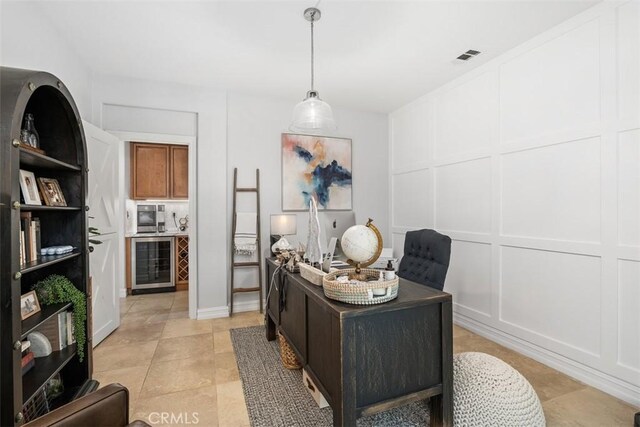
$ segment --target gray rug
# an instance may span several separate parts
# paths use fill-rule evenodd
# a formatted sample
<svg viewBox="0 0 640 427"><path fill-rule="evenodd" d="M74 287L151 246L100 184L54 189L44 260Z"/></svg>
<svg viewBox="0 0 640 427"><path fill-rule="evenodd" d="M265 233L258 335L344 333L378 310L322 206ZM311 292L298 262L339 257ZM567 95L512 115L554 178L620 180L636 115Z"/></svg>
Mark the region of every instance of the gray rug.
<svg viewBox="0 0 640 427"><path fill-rule="evenodd" d="M277 341L266 341L264 326L256 326L231 330L231 337L236 356L249 416L252 427L293 426L333 426L332 408L320 409L302 383L302 370L288 370L282 366ZM424 426L429 424L428 404L425 400L367 417L358 419L357 425L361 427L372 426Z"/></svg>

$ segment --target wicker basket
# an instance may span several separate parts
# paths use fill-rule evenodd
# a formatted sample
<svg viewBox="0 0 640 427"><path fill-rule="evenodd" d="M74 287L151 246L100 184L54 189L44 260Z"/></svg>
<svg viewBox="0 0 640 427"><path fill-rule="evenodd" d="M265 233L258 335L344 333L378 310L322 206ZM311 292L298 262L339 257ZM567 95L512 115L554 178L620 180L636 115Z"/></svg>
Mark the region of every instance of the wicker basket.
<svg viewBox="0 0 640 427"><path fill-rule="evenodd" d="M280 351L282 362L284 367L288 369L293 370L301 369L302 367L301 363L298 360L293 350L283 335L278 334Z"/></svg>
<svg viewBox="0 0 640 427"><path fill-rule="evenodd" d="M339 271L329 273L323 277L323 287L325 296L328 298L351 304L366 305L372 305L387 302L397 297L399 281L397 277L391 280L364 282L359 282L355 283L351 282L344 283L336 280L337 276L355 272L355 269L344 269ZM360 272L372 278L378 278L380 274L380 270L363 268Z"/></svg>
<svg viewBox="0 0 640 427"><path fill-rule="evenodd" d="M304 263L297 263L300 269L300 273L302 277L317 286L323 286L323 278L327 273L323 272L323 271Z"/></svg>

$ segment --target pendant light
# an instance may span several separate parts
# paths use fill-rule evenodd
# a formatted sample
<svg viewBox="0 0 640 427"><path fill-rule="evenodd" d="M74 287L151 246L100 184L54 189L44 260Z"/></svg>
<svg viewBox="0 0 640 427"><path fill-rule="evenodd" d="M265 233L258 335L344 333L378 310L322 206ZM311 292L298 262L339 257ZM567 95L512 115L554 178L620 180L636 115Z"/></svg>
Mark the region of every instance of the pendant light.
<svg viewBox="0 0 640 427"><path fill-rule="evenodd" d="M305 9L304 14L305 19L310 22L311 32L311 88L307 93L305 99L294 107L292 123L289 130L301 132L314 132L337 129L333 116L332 108L325 102L320 99L319 94L314 88L314 23L320 19L321 15L320 10L314 7Z"/></svg>

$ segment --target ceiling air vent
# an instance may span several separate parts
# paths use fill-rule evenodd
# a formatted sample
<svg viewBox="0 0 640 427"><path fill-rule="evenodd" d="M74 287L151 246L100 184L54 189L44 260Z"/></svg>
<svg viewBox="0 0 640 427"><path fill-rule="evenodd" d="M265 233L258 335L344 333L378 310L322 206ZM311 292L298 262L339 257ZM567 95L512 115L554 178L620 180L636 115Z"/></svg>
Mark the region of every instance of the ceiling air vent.
<svg viewBox="0 0 640 427"><path fill-rule="evenodd" d="M467 51L456 58L457 59L463 61L467 61L472 58L480 54L482 52L475 50L469 50Z"/></svg>

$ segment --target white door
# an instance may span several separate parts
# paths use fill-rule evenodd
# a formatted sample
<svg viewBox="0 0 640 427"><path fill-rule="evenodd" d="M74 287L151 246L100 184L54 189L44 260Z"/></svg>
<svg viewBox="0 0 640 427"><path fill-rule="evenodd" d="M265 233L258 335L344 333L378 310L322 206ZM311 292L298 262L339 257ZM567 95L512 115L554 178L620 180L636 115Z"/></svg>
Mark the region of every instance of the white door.
<svg viewBox="0 0 640 427"><path fill-rule="evenodd" d="M93 345L97 345L120 325L120 288L123 287L124 276L122 252L124 247L122 208L120 151L124 144L116 137L83 120L84 130L87 142L89 171L88 175L89 187L88 202L89 208L89 225L98 229L101 235L93 237L103 243L91 245L95 248L90 255L90 273L92 277Z"/></svg>

